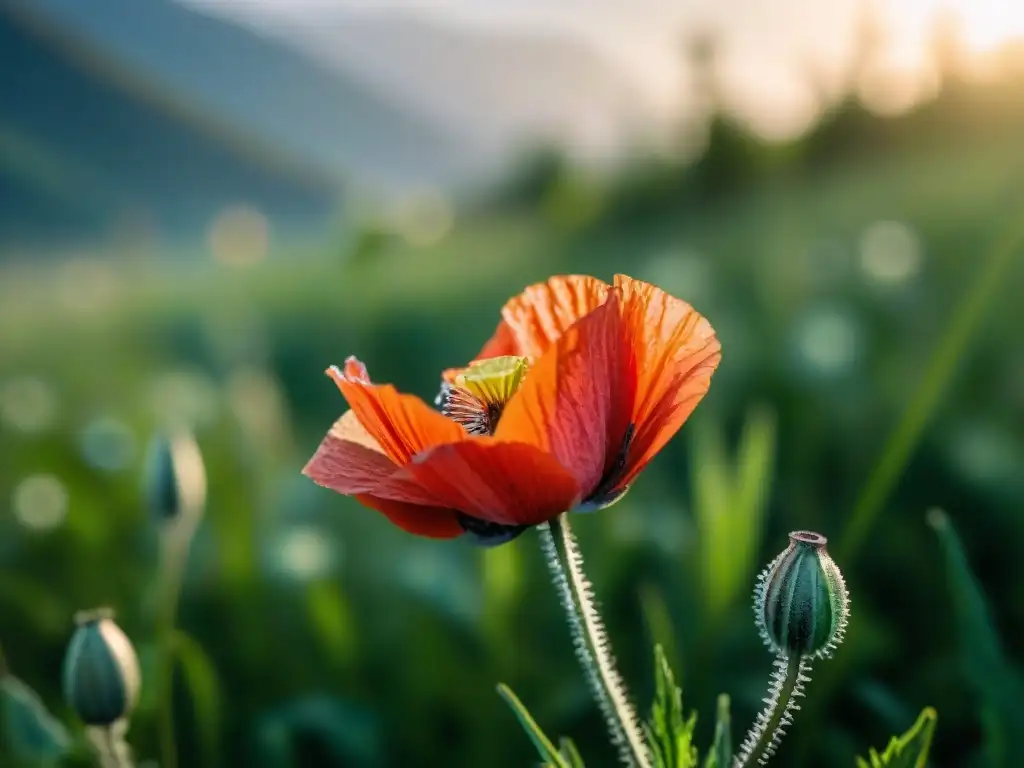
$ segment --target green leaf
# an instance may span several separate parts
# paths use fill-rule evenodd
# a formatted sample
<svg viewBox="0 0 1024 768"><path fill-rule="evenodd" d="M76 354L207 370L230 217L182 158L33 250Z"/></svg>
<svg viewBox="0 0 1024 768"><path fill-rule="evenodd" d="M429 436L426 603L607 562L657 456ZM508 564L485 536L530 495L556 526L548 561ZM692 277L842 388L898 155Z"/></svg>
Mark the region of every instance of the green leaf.
<svg viewBox="0 0 1024 768"><path fill-rule="evenodd" d="M675 633L669 609L663 594L658 587L650 583L640 585L638 595L642 617L649 633L649 639L652 644L659 645L663 648L665 657L672 663L678 663L678 654L676 648Z"/></svg>
<svg viewBox="0 0 1024 768"><path fill-rule="evenodd" d="M497 687L497 692L511 708L525 731L530 738L545 766L553 766L557 768L572 768L572 764L567 761L541 729L523 704L508 686L500 683Z"/></svg>
<svg viewBox="0 0 1024 768"><path fill-rule="evenodd" d="M0 704L2 708L2 730L7 745L13 755L21 762L37 765L54 765L69 752L72 746L72 740L65 726L51 714L37 693L19 679L11 675L4 675L0 681Z"/></svg>
<svg viewBox="0 0 1024 768"><path fill-rule="evenodd" d="M351 610L345 595L339 586L327 580L312 582L306 589L306 605L309 621L325 653L329 655L334 665L340 667L350 663L357 653L356 626L351 614Z"/></svg>
<svg viewBox="0 0 1024 768"><path fill-rule="evenodd" d="M936 727L937 715L933 708L928 707L924 709L915 724L905 734L891 739L884 753L880 754L874 749L870 750L868 760L857 758L857 768L925 768L928 760L928 755Z"/></svg>
<svg viewBox="0 0 1024 768"><path fill-rule="evenodd" d="M747 418L735 458L729 455L721 427L700 421L693 432L695 459L692 463L694 496L693 507L699 533L698 548L699 575L708 627L748 591L757 563L757 553L761 543L768 500L769 484L774 471L776 431L774 415L769 411L755 408Z"/></svg>
<svg viewBox="0 0 1024 768"><path fill-rule="evenodd" d="M717 714L714 741L704 764L704 768L731 768L733 756L732 747L730 703L730 697L726 694L720 694L717 701Z"/></svg>
<svg viewBox="0 0 1024 768"><path fill-rule="evenodd" d="M563 737L560 741L560 747L559 752L567 765L571 768L585 768L585 765L579 752L573 741L567 737Z"/></svg>
<svg viewBox="0 0 1024 768"><path fill-rule="evenodd" d="M1024 686L1016 670L1006 658L984 594L971 570L961 542L947 515L942 510L934 509L928 513L928 523L937 532L945 556L956 626L960 634L960 650L966 675L980 701L980 715L988 763L993 766L1024 765L1024 713Z"/></svg>
<svg viewBox="0 0 1024 768"><path fill-rule="evenodd" d="M1024 219L1015 215L999 231L985 255L980 258L981 264L971 286L957 302L937 344L930 356L918 385L908 401L908 406L884 444L882 454L870 475L847 521L843 536L834 552L835 559L850 567L866 541L871 530L919 443L934 415L943 402L943 398L961 362L999 291L1007 282L1006 275L1016 264L1024 233Z"/></svg>
<svg viewBox="0 0 1024 768"><path fill-rule="evenodd" d="M215 766L220 764L218 736L221 730L222 698L215 668L211 661L199 643L183 632L177 630L174 635L174 649L189 689L191 702L195 713L196 726L199 731L205 766Z"/></svg>
<svg viewBox="0 0 1024 768"><path fill-rule="evenodd" d="M656 768L696 768L699 762L697 750L693 743L693 734L696 723L696 714L686 718L683 710L681 689L677 685L661 645L655 645L655 699L652 707L651 720L644 726L651 747Z"/></svg>

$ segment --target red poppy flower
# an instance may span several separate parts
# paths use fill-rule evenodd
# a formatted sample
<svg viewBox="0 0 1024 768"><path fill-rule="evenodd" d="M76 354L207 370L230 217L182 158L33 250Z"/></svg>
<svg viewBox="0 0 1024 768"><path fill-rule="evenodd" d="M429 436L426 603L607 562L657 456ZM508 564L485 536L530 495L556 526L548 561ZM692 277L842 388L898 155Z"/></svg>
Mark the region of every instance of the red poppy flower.
<svg viewBox="0 0 1024 768"><path fill-rule="evenodd" d="M506 304L495 333L468 367L444 371L439 411L389 385L372 383L363 363L350 357L342 369L328 369L351 408L334 425L302 472L319 484L359 500L410 533L436 538L453 538L467 533L483 544L501 543L568 510L598 509L619 499L640 472L680 428L707 391L720 359L720 345L710 324L688 304L647 283L618 274L612 286L588 276L560 276L530 287Z"/></svg>

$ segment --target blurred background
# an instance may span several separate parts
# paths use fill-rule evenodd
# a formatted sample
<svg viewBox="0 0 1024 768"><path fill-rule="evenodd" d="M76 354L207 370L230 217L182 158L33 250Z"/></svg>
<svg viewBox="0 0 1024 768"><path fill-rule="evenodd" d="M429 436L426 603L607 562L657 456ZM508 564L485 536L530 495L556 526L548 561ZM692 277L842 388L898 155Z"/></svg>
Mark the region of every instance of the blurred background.
<svg viewBox="0 0 1024 768"><path fill-rule="evenodd" d="M991 682L1018 677L1024 645L1024 363L1018 307L1024 276L1013 230L1024 221L1024 7L999 0L334 0L0 0L0 639L9 665L64 719L59 670L75 610L110 604L151 670L157 547L142 488L147 443L163 425L184 422L194 431L208 469L208 509L194 539L179 612L184 645L175 681L180 766L527 766L536 757L494 685L510 683L550 735L572 735L590 766L614 765L531 532L497 550L418 540L298 474L345 405L323 369L357 353L375 377L432 400L443 368L466 362L490 334L505 298L554 273L631 274L689 300L718 329L724 356L708 398L619 506L575 523L624 674L645 711L653 689L652 641L664 642L706 746L717 693L732 694L737 738L756 712L772 666L750 619L753 578L798 527L825 533L853 591L851 634L833 662L823 663L777 763L798 768L843 766L907 728L926 704L940 711L933 766L1010 766L1019 698L1000 709ZM931 505L948 510L984 592L1002 647L963 637L940 546L924 515ZM151 684L129 735L139 758L159 759Z"/></svg>

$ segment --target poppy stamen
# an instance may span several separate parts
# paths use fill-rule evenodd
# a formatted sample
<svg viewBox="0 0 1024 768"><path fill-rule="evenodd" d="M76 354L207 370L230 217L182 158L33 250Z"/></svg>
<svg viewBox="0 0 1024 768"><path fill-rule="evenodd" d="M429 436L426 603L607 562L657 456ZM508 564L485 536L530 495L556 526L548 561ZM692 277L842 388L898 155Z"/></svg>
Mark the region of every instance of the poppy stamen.
<svg viewBox="0 0 1024 768"><path fill-rule="evenodd" d="M462 425L471 435L493 435L505 406L518 389L525 377L527 368L526 358L513 356L502 356L481 361L473 364L455 377L453 384L444 383L438 401L442 414Z"/></svg>

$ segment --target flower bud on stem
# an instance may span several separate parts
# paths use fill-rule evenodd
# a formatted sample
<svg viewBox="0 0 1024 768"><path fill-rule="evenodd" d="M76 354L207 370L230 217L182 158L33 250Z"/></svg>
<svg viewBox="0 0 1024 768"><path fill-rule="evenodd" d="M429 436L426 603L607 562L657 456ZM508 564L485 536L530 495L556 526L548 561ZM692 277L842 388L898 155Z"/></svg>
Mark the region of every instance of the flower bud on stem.
<svg viewBox="0 0 1024 768"><path fill-rule="evenodd" d="M156 683L160 693L158 731L163 768L177 768L174 715L174 638L178 605L192 538L202 516L206 498L206 476L201 452L191 433L179 428L167 434L159 434L151 442L144 488L150 511L159 528L161 552L159 579L160 591L156 632L161 656Z"/></svg>
<svg viewBox="0 0 1024 768"><path fill-rule="evenodd" d="M78 612L75 619L77 627L66 650L63 674L63 687L66 700L86 726L87 736L104 768L135 768L131 751L125 739L131 714L138 700L141 684L141 677L138 658L130 640L115 622L113 610L106 608Z"/></svg>
<svg viewBox="0 0 1024 768"><path fill-rule="evenodd" d="M807 531L797 531L790 534L790 545L759 576L754 595L755 620L763 641L776 654L775 669L765 702L767 706L758 716L747 735L734 762L735 768L765 765L773 755L799 707L796 702L809 678L813 658L828 658L842 640L848 620L849 606L848 592L842 574L826 550L827 539L819 534Z"/></svg>

